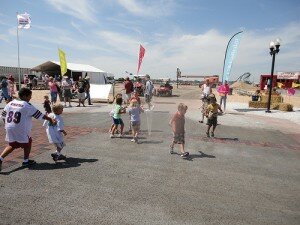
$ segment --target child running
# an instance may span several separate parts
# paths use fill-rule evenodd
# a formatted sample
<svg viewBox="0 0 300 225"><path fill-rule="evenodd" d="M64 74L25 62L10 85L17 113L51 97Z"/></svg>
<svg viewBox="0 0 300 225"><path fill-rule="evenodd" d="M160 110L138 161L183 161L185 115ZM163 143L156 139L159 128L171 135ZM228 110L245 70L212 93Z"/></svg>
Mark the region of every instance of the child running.
<svg viewBox="0 0 300 225"><path fill-rule="evenodd" d="M51 107L51 103L49 99L49 96L47 95L44 96L44 101L43 106L45 110L46 114L47 115L51 113L52 112Z"/></svg>
<svg viewBox="0 0 300 225"><path fill-rule="evenodd" d="M216 103L216 99L215 97L211 97L210 100L210 104L207 106L206 111L206 115L208 119L207 120L207 126L208 124L206 135L207 133L207 137L214 137L214 132L217 125L218 110L220 110L221 114L223 112L219 104ZM213 125L213 129L212 131L210 136L210 129Z"/></svg>
<svg viewBox="0 0 300 225"><path fill-rule="evenodd" d="M29 166L37 163L33 160L29 160L30 153L32 144L32 139L30 135L32 127L32 118L43 120L47 120L54 124L56 123L56 120L47 116L43 114L32 105L29 102L32 96L32 91L27 88L21 88L18 93L19 99L15 99L6 105L2 113L2 117L5 124L6 136L5 140L8 142L8 145L0 155L0 172L4 158L8 155L14 150L18 148L23 148L24 152L24 160L22 164L24 166Z"/></svg>
<svg viewBox="0 0 300 225"><path fill-rule="evenodd" d="M113 100L113 103L116 104L116 100L117 98L121 98L122 100L122 102L123 104L122 93L117 93ZM112 117L113 120L114 111L114 107L109 113L110 117ZM114 126L114 122L113 122L109 130L109 133L111 133ZM116 129L116 133L119 133L118 129L117 131Z"/></svg>
<svg viewBox="0 0 300 225"><path fill-rule="evenodd" d="M130 103L130 108L128 111L130 116L130 120L132 131L133 139L130 141L137 143L138 143L138 134L140 130L140 116L141 112L144 112L143 108L139 105L138 101L133 99Z"/></svg>
<svg viewBox="0 0 300 225"><path fill-rule="evenodd" d="M141 105L141 100L139 96L138 97L138 93L135 89L133 93L133 94L130 99L130 103L132 100L136 100L139 106Z"/></svg>
<svg viewBox="0 0 300 225"><path fill-rule="evenodd" d="M180 145L181 157L186 157L190 154L187 152L186 153L184 149L185 145L185 127L184 129L185 123L185 114L188 108L185 104L181 103L178 106L178 110L172 118L169 123L169 124L172 128L173 134L173 141L171 145L170 146L170 154L174 154L174 146L175 144L179 144Z"/></svg>
<svg viewBox="0 0 300 225"><path fill-rule="evenodd" d="M115 131L118 129L118 125L121 125L121 130L119 135L120 139L123 135L124 124L122 119L120 115L126 113L126 108L122 108L122 103L123 99L121 98L117 98L114 110L113 119L114 124L112 129L110 137L113 138L114 136Z"/></svg>
<svg viewBox="0 0 300 225"><path fill-rule="evenodd" d="M61 152L64 146L65 146L64 139L63 135L67 135L66 131L64 129L64 123L62 118L61 115L63 112L63 105L59 104L53 104L52 109L53 113L50 113L48 116L56 120L57 122L55 125L50 122L45 121L44 125L46 128L46 132L48 137L49 143L53 143L56 148L56 152L51 154L52 157L54 161L61 160L66 160L66 156L62 155Z"/></svg>

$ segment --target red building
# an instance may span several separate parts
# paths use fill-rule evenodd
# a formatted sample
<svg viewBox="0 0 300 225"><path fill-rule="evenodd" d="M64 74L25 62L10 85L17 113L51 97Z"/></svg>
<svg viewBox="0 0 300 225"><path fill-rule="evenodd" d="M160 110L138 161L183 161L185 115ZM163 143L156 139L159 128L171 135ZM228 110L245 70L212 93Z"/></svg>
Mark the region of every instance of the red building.
<svg viewBox="0 0 300 225"><path fill-rule="evenodd" d="M273 75L273 78L272 87L277 87L277 83L279 82L283 84L283 87L281 87L285 89L287 88L291 88L293 82L299 83L300 81L300 72L279 72L275 75ZM264 90L266 86L268 83L268 79L272 78L271 77L271 75L261 75L260 80L260 90Z"/></svg>

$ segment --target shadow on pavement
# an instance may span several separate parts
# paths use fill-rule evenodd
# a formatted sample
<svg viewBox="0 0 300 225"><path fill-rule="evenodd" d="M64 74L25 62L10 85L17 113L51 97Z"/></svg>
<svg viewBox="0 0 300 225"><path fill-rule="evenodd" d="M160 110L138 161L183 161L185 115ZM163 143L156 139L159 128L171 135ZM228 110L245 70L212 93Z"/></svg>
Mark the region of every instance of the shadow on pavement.
<svg viewBox="0 0 300 225"><path fill-rule="evenodd" d="M77 158L69 157L65 160L67 161L59 161L55 163L38 163L29 168L31 170L47 170L60 169L76 167L80 166L83 163L92 163L98 161L98 159L93 159Z"/></svg>
<svg viewBox="0 0 300 225"><path fill-rule="evenodd" d="M183 159L188 161L192 161L197 158L216 158L216 156L212 155L205 154L205 153L201 151L197 151L201 154L189 154L189 155L188 157L184 157ZM179 155L181 154L176 153Z"/></svg>
<svg viewBox="0 0 300 225"><path fill-rule="evenodd" d="M162 141L156 141L152 140L146 141L148 140L144 141L139 141L138 144L159 144L164 142Z"/></svg>
<svg viewBox="0 0 300 225"><path fill-rule="evenodd" d="M205 154L205 153L201 151L197 151L201 154L190 154L186 157L182 157L182 159L189 161L193 161L193 159L200 158L216 158L216 156L212 155ZM175 152L172 154L180 156L182 154Z"/></svg>
<svg viewBox="0 0 300 225"><path fill-rule="evenodd" d="M50 163L46 162L42 163L37 163L29 167L25 167L23 166L19 167L7 172L1 172L0 174L4 175L8 175L10 174L24 169L27 168L31 170L47 170L60 169L76 167L80 166L83 163L92 163L98 161L98 159L92 159L76 158L70 157L65 160L67 161L61 161Z"/></svg>
<svg viewBox="0 0 300 225"><path fill-rule="evenodd" d="M213 137L215 138L211 138L213 139L225 141L239 141L239 139L237 138L225 138L217 137Z"/></svg>
<svg viewBox="0 0 300 225"><path fill-rule="evenodd" d="M259 111L264 111L267 109L260 109L255 108L251 109L233 109L239 112L246 112Z"/></svg>

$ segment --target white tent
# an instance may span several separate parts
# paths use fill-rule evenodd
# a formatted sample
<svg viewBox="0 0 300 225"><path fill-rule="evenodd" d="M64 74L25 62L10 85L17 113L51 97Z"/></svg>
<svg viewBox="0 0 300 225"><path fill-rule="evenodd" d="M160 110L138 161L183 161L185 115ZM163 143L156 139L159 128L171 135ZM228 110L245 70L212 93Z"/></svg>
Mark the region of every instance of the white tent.
<svg viewBox="0 0 300 225"><path fill-rule="evenodd" d="M93 84L106 84L106 77L108 73L104 71L89 65L83 64L67 63L67 67L68 71L67 70L67 75L71 77L75 80L78 80L79 75L80 76L85 77L86 75L90 77L90 83ZM60 62L52 61L48 61L44 63L32 68L31 71L43 72L53 76L61 74L60 73Z"/></svg>

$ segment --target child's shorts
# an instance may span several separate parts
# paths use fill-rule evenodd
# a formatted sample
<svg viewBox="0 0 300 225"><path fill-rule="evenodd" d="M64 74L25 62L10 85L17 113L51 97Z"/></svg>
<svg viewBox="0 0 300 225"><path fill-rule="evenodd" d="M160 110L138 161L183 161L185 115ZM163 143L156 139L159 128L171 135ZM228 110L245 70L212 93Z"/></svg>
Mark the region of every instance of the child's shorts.
<svg viewBox="0 0 300 225"><path fill-rule="evenodd" d="M185 144L185 134L183 133L173 133L173 143L180 144Z"/></svg>
<svg viewBox="0 0 300 225"><path fill-rule="evenodd" d="M27 148L31 148L32 143L32 139L31 136L28 140L28 143L21 143L14 141L16 142L9 142L9 146L10 146L15 149L18 148L24 148L22 149Z"/></svg>
<svg viewBox="0 0 300 225"><path fill-rule="evenodd" d="M77 95L78 99L81 100L85 100L85 92L81 93L78 92Z"/></svg>
<svg viewBox="0 0 300 225"><path fill-rule="evenodd" d="M115 125L120 125L118 124L123 125L124 125L123 121L120 117L120 119L117 119L113 118L113 121Z"/></svg>
<svg viewBox="0 0 300 225"><path fill-rule="evenodd" d="M140 121L131 121L131 125L134 130L139 130L140 128Z"/></svg>
<svg viewBox="0 0 300 225"><path fill-rule="evenodd" d="M217 117L210 117L212 118L208 118L207 121L207 125L217 126Z"/></svg>
<svg viewBox="0 0 300 225"><path fill-rule="evenodd" d="M63 149L63 148L65 145L65 143L63 142L59 143L53 143L55 146L61 149Z"/></svg>

